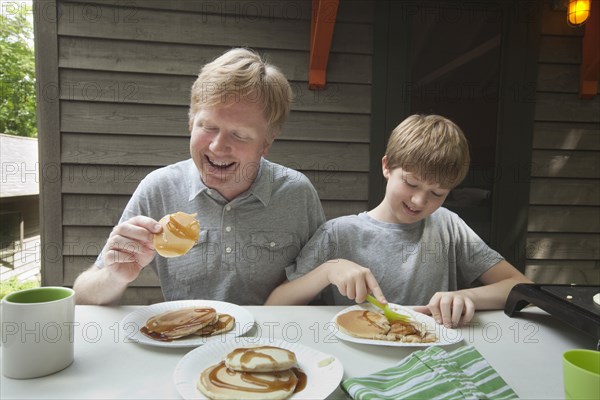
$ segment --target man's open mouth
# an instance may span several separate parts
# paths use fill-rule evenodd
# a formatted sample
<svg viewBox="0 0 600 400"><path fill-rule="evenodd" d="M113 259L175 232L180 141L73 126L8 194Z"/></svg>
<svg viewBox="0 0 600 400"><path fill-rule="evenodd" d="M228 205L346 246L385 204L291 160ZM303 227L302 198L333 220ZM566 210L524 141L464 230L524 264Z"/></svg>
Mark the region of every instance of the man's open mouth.
<svg viewBox="0 0 600 400"><path fill-rule="evenodd" d="M225 171L229 169L235 165L237 163L233 162L227 163L228 162L223 162L215 160L212 159L207 156L205 156L208 163L211 167L219 171Z"/></svg>

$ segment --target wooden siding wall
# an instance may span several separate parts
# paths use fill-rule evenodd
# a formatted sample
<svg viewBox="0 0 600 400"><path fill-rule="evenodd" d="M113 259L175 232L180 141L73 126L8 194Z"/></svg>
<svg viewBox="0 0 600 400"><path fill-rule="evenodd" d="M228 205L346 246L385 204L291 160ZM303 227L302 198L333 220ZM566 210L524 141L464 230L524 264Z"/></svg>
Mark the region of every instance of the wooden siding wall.
<svg viewBox="0 0 600 400"><path fill-rule="evenodd" d="M274 144L268 158L275 162L300 170L309 176L318 191L328 218L359 212L367 208L368 188L373 6L369 1L340 2L328 71L328 88L314 93L307 89L311 1L151 1L94 0L82 2L57 2L59 16L57 26L58 79L60 88L60 134L54 140L60 141L62 237L47 236L46 243L62 243L62 265L45 268L45 282L70 286L78 274L92 264L138 182L151 170L189 157L187 119L190 88L202 66L231 47L246 46L257 50L286 74L294 91L292 113L282 135ZM123 304L145 304L163 300L152 271L144 271L123 297Z"/></svg>
<svg viewBox="0 0 600 400"><path fill-rule="evenodd" d="M581 50L582 28L573 29L567 26L565 12L553 10L551 1L546 1L543 13L535 114L527 244L527 275L537 283L581 283L600 284L600 95L591 100L579 100L578 95Z"/></svg>

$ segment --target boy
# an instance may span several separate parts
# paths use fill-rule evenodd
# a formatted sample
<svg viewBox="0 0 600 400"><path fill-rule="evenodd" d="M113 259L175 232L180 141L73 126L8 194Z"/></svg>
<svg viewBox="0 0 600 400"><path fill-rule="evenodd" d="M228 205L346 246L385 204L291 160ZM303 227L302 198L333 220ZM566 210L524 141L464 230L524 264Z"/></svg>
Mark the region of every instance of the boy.
<svg viewBox="0 0 600 400"><path fill-rule="evenodd" d="M436 115L412 115L392 131L382 163L383 174L387 181L385 198L375 209L355 216L347 216L328 221L314 235L298 257L295 269L289 268L287 273L290 280L275 289L266 304L306 304L330 284L335 285L340 293L333 291L324 293L325 301L337 304L349 304L351 298L361 303L370 291L385 304L386 298L397 304L428 304L415 309L421 312L431 314L436 321L447 326L455 326L470 321L475 309L494 309L503 307L510 289L516 284L531 282L481 240L459 217L441 206L451 189L459 184L467 174L469 166L469 151L467 141L459 127L447 119ZM457 290L461 287L467 287L477 280L485 286Z"/></svg>

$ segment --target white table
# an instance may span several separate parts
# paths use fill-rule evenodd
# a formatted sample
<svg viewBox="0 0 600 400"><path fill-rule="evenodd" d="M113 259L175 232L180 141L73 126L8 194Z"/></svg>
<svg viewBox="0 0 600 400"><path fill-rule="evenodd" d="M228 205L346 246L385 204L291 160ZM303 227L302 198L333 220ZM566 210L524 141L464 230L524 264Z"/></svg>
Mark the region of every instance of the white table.
<svg viewBox="0 0 600 400"><path fill-rule="evenodd" d="M180 399L173 382L173 372L178 362L190 349L161 348L126 342L124 333L120 328L121 319L138 307L133 306L111 307L89 306L76 306L75 361L69 368L52 375L32 380L16 380L0 377L0 399ZM479 311L470 325L460 329L463 339L461 343L446 347L448 351L466 344L474 345L522 399L563 399L562 352L574 348L595 349L596 340L573 329L542 311L534 307L525 309L518 318L509 318L501 311ZM249 335L295 341L338 357L344 367L344 378L366 375L391 366L419 348L376 346L344 342L331 335L325 326L342 307L310 306L280 307L246 307L255 317L256 325ZM344 392L338 388L329 399L346 399Z"/></svg>

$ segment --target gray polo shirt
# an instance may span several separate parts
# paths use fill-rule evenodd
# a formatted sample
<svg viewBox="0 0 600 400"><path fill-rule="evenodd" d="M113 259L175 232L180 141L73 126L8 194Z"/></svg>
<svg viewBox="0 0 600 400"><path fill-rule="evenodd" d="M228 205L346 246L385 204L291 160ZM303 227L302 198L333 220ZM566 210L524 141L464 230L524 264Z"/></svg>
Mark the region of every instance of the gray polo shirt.
<svg viewBox="0 0 600 400"><path fill-rule="evenodd" d="M165 215L179 211L196 214L200 224L200 237L198 243L183 257L167 258L157 255L149 265L158 275L165 300L196 299L210 299L250 305L263 304L273 289L286 280L285 268L291 266L302 248L325 219L322 207L316 191L306 176L299 172L262 159L257 178L248 191L229 202L216 191L204 186L193 160L189 159L152 172L142 180L123 212L120 223L138 215L145 215L158 220Z"/></svg>
<svg viewBox="0 0 600 400"><path fill-rule="evenodd" d="M504 258L491 248L456 214L441 207L424 220L411 224L390 224L373 219L365 212L358 215L345 216L328 221L320 228L302 251L295 264L290 266L287 271L290 280L300 277L326 261L341 258L348 259L371 270L389 302L404 305L424 305L437 291L453 291L468 287L486 271ZM341 295L335 286L330 285L322 294L323 302L330 304L355 304L353 300Z"/></svg>

